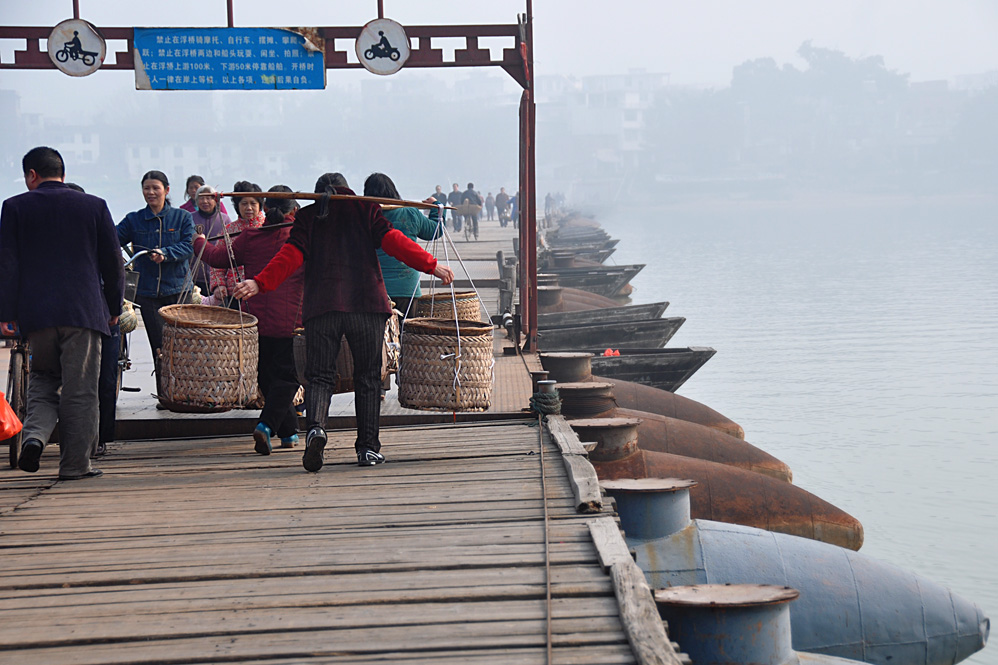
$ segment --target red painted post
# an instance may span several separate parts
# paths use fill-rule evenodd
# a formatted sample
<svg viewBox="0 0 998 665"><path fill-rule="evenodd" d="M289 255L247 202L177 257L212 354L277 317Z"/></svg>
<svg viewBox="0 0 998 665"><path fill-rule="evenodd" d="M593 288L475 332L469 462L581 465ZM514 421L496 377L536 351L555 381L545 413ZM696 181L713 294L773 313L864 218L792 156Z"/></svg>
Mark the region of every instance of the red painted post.
<svg viewBox="0 0 998 665"><path fill-rule="evenodd" d="M519 215L520 259L521 268L520 297L522 325L526 338L524 348L528 350L536 350L537 337L536 232L535 155L535 105L531 90L527 89L523 93L521 103L521 130L523 137L521 144L521 186L518 198Z"/></svg>
<svg viewBox="0 0 998 665"><path fill-rule="evenodd" d="M227 0L227 13L228 27L230 28L234 27L234 17L232 0Z"/></svg>
<svg viewBox="0 0 998 665"><path fill-rule="evenodd" d="M531 253L527 231L527 208L524 195L528 188L528 146L530 139L528 114L529 110L529 90L525 89L521 95L519 110L519 175L516 195L519 248L518 275L519 299L519 312L521 320L521 329L527 336L524 348L530 348L531 337L530 332L530 282L529 257Z"/></svg>
<svg viewBox="0 0 998 665"><path fill-rule="evenodd" d="M537 273L536 250L536 189L535 144L536 134L532 47L532 0L526 0L524 66L527 84L521 105L523 126L522 130L525 134L525 152L521 165L524 170L522 178L523 184L518 202L521 212L520 235L520 252L521 264L524 268L520 291L521 311L525 319L522 323L526 335L525 348L529 350L537 350L537 292L536 277Z"/></svg>

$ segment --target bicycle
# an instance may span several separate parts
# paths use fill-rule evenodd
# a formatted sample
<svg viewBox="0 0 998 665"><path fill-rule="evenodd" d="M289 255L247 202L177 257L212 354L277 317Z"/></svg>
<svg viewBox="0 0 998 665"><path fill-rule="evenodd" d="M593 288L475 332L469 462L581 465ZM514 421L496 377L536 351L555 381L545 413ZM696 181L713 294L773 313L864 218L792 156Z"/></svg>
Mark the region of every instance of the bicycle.
<svg viewBox="0 0 998 665"><path fill-rule="evenodd" d="M478 221L482 206L469 203L464 203L456 209L464 216L464 233L465 241L478 240Z"/></svg>
<svg viewBox="0 0 998 665"><path fill-rule="evenodd" d="M27 390L29 374L30 355L27 344L27 340L18 335L12 338L15 344L10 350L10 356L6 395L6 399L17 416L23 424L26 417L27 405ZM16 468L22 442L23 430L6 441L9 449L9 463L11 468Z"/></svg>
<svg viewBox="0 0 998 665"><path fill-rule="evenodd" d="M478 241L478 220L477 216L472 215L465 217L465 228L464 233L465 241L469 242L473 240Z"/></svg>
<svg viewBox="0 0 998 665"><path fill-rule="evenodd" d="M139 392L141 388L123 386L123 373L131 368L131 363L129 353L129 337L131 331L126 332L122 331L120 335L115 394L116 399L122 390L128 392ZM139 308L133 303L137 292L139 273L129 269L136 259L145 254L149 254L151 250L142 250L127 258L124 263L125 277L124 300L132 304L133 308Z"/></svg>

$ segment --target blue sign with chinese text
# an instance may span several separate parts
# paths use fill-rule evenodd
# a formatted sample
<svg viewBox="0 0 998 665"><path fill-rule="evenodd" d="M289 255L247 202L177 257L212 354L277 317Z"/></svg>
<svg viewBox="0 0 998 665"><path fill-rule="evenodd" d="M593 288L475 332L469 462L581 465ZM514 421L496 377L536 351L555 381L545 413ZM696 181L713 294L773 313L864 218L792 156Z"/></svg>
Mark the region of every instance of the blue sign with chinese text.
<svg viewBox="0 0 998 665"><path fill-rule="evenodd" d="M134 52L136 88L154 90L208 90L325 89L324 42L316 44L295 31L272 28L134 28Z"/></svg>

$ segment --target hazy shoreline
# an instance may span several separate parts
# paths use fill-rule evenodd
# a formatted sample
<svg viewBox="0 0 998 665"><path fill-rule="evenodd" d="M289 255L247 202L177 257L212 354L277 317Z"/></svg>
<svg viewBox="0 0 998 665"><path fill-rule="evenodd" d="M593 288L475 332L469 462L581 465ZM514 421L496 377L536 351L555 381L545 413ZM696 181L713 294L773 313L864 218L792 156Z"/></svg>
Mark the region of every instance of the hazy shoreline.
<svg viewBox="0 0 998 665"><path fill-rule="evenodd" d="M652 206L663 210L715 212L751 210L777 210L796 211L840 209L890 209L908 205L994 207L998 210L998 193L915 193L867 194L827 190L818 191L797 192L784 197L760 197L698 194L682 197L671 195L649 201L643 200L628 200L615 203L592 203L579 206L580 211L600 217L610 209L646 209Z"/></svg>

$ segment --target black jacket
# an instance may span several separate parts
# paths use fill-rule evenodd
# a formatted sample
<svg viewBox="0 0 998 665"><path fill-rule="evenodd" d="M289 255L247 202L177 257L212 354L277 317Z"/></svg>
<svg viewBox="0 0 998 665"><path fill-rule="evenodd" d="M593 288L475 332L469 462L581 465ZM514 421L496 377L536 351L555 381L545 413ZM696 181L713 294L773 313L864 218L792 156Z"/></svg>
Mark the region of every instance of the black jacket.
<svg viewBox="0 0 998 665"><path fill-rule="evenodd" d="M60 326L90 328L109 336L109 319L120 314L123 296L124 276L121 253L114 224L105 201L95 196L78 192L57 181L44 181L34 190L6 199L0 213L0 322L17 321L23 335L46 328Z"/></svg>

